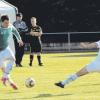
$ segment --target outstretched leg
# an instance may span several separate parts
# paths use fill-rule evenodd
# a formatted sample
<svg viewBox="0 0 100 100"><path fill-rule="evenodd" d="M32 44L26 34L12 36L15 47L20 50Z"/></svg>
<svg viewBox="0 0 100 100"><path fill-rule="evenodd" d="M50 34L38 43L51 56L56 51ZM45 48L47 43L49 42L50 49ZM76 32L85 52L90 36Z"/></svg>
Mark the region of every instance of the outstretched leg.
<svg viewBox="0 0 100 100"><path fill-rule="evenodd" d="M87 70L87 67L85 67L83 68L74 74L68 76L67 79L66 79L61 82L55 83L55 85L60 87L63 88L64 88L65 85L70 83L71 82L75 80L81 76L85 75L89 73Z"/></svg>

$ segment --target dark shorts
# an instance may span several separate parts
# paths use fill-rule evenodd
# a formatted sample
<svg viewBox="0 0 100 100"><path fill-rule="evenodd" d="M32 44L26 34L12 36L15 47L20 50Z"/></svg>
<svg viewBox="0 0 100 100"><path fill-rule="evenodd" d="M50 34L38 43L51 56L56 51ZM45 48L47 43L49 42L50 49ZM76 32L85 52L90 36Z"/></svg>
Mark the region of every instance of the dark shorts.
<svg viewBox="0 0 100 100"><path fill-rule="evenodd" d="M34 44L36 45L31 44L30 47L31 45L31 53L35 52L35 53L43 51L42 50L41 44Z"/></svg>
<svg viewBox="0 0 100 100"><path fill-rule="evenodd" d="M31 51L30 49L31 53L35 52L33 53L35 53L43 51L42 50L41 42L39 38L32 38L30 42Z"/></svg>

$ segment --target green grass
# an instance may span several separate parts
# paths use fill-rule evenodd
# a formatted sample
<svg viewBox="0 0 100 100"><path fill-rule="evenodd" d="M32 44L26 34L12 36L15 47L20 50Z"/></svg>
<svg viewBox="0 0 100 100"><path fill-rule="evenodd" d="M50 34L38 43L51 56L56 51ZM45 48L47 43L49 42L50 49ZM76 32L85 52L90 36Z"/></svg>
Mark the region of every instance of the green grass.
<svg viewBox="0 0 100 100"><path fill-rule="evenodd" d="M36 56L33 64L33 67L29 67L28 65L29 61L29 55L25 55L22 64L25 66L21 68L18 68L14 67L11 73L11 76L16 83L18 84L19 88L20 89L16 91L14 90L9 86L6 87L1 84L3 83L0 83L0 100L100 100L100 74L96 73L89 74L78 79L67 86L63 89L59 88L54 85L54 83L64 79L66 78L66 76L77 71L86 64L88 63L95 58L95 55L91 56L89 55L91 54L97 54L95 53L63 53L61 54L43 54L42 57L44 65L45 66L41 67L38 66ZM33 77L36 81L36 86L32 88L29 88L25 87L25 80L29 77ZM79 55L83 55L84 56L79 56ZM87 55L85 54L89 54Z"/></svg>

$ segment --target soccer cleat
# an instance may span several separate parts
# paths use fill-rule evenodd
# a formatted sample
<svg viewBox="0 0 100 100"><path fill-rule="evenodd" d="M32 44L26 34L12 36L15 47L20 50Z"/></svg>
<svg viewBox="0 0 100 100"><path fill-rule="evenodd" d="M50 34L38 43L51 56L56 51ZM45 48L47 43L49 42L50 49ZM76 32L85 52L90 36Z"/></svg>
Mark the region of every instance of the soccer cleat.
<svg viewBox="0 0 100 100"><path fill-rule="evenodd" d="M19 64L16 64L16 67L19 67Z"/></svg>
<svg viewBox="0 0 100 100"><path fill-rule="evenodd" d="M6 86L8 84L6 84L8 80L8 78L2 77L2 79L1 79L4 85Z"/></svg>
<svg viewBox="0 0 100 100"><path fill-rule="evenodd" d="M29 63L29 66L32 66L32 63Z"/></svg>
<svg viewBox="0 0 100 100"><path fill-rule="evenodd" d="M39 63L39 66L43 66L43 63Z"/></svg>
<svg viewBox="0 0 100 100"><path fill-rule="evenodd" d="M10 78L11 77L8 77L4 78L6 77L2 77L2 79L1 79L4 85L7 86L7 82L9 82L11 87L15 90L19 89L17 87Z"/></svg>
<svg viewBox="0 0 100 100"><path fill-rule="evenodd" d="M8 81L11 87L15 90L19 89L18 88L15 83L14 83L10 77L9 77Z"/></svg>
<svg viewBox="0 0 100 100"><path fill-rule="evenodd" d="M16 64L16 67L24 67L20 64Z"/></svg>
<svg viewBox="0 0 100 100"><path fill-rule="evenodd" d="M10 85L14 90L18 90L18 88L14 83L10 83Z"/></svg>
<svg viewBox="0 0 100 100"><path fill-rule="evenodd" d="M20 63L19 66L19 67L23 67Z"/></svg>
<svg viewBox="0 0 100 100"><path fill-rule="evenodd" d="M59 83L55 83L55 85L59 87L64 88L64 86L60 81Z"/></svg>

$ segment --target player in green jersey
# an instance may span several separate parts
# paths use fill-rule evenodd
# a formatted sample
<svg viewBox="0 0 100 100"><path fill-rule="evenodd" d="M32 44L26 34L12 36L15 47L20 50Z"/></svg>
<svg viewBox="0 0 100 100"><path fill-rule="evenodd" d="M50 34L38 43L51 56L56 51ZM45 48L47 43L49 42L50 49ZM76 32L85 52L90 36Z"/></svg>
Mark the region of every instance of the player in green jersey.
<svg viewBox="0 0 100 100"><path fill-rule="evenodd" d="M10 70L11 71L15 61L15 57L14 54L9 46L9 40L11 39L9 39L12 34L13 34L15 35L20 46L24 45L23 44L23 43L19 34L15 27L11 25L9 21L9 17L7 15L3 15L2 17L1 15L1 20L0 35L0 68L1 68L3 72L2 81L5 86L7 82L11 85L13 89L17 90L18 88L14 82L12 80L9 75L10 74Z"/></svg>

